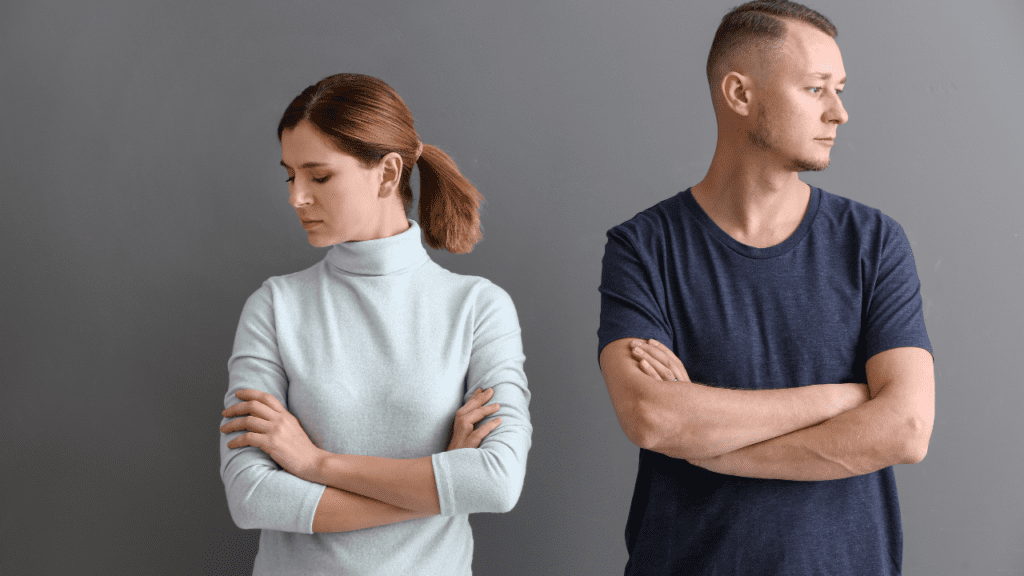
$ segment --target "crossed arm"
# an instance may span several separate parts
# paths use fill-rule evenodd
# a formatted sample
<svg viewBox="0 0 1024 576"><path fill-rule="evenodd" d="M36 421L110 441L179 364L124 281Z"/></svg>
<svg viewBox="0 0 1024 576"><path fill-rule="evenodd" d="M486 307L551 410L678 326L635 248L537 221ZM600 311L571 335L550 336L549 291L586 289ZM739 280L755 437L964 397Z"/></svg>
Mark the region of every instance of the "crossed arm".
<svg viewBox="0 0 1024 576"><path fill-rule="evenodd" d="M287 472L299 478L326 486L317 506L313 522L313 532L340 532L372 527L440 514L440 507L431 457L401 459L329 453L315 446L299 422L272 394L251 389L242 389L235 394L241 401L222 411L224 418L234 418L221 426L221 433L246 431L226 444L231 449L253 446L262 450ZM499 409L499 404L484 404L493 397L493 389L477 390L456 414L448 449L478 448L483 438L502 422L499 417L477 426L476 424Z"/></svg>
<svg viewBox="0 0 1024 576"><path fill-rule="evenodd" d="M934 418L934 380L932 358L926 350L911 347L891 349L871 357L866 364L868 385L853 383L828 384L772 390L740 390L716 388L691 382L680 360L660 343L629 338L611 342L601 351L601 368L621 426L633 443L719 473L748 477L796 480L829 480L864 474L895 464L919 462L925 456Z"/></svg>

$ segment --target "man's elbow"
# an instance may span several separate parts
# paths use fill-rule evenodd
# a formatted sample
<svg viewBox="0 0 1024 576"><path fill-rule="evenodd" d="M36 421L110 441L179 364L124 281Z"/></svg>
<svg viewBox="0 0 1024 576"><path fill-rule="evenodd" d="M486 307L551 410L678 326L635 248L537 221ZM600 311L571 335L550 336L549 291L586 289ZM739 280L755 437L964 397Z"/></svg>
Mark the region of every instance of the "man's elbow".
<svg viewBox="0 0 1024 576"><path fill-rule="evenodd" d="M902 456L901 463L908 464L915 464L921 462L925 457L927 453L932 429L932 422L930 418L915 416L908 419L902 436L904 440L902 448Z"/></svg>
<svg viewBox="0 0 1024 576"><path fill-rule="evenodd" d="M695 458L705 458L718 455L711 450L706 439L695 433L689 431L676 419L671 418L653 401L638 398L633 404L632 409L619 420L623 430L632 443L640 448L661 453L674 458L690 459Z"/></svg>

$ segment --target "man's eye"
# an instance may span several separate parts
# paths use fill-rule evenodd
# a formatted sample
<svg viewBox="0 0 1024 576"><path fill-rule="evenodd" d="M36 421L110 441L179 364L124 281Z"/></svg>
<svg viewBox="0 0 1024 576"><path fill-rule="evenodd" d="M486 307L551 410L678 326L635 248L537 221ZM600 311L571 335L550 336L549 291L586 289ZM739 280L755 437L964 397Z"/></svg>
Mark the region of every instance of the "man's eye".
<svg viewBox="0 0 1024 576"><path fill-rule="evenodd" d="M814 93L816 93L821 90L821 87L809 87L809 91L810 90Z"/></svg>

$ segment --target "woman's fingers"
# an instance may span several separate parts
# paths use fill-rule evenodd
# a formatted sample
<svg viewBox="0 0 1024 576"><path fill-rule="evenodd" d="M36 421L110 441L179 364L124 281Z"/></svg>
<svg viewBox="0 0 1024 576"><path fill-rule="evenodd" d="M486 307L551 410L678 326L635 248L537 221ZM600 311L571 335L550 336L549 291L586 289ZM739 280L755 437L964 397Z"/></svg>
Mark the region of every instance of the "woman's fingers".
<svg viewBox="0 0 1024 576"><path fill-rule="evenodd" d="M220 427L221 432L228 433L244 430L251 432L264 433L269 430L269 422L264 419L252 416L243 416L231 420Z"/></svg>
<svg viewBox="0 0 1024 576"><path fill-rule="evenodd" d="M493 388L486 389L480 389L478 388L471 396L462 407L457 410L456 414L459 416L465 414L474 410L485 404L493 395Z"/></svg>
<svg viewBox="0 0 1024 576"><path fill-rule="evenodd" d="M474 430L474 432L470 434L467 440L468 447L478 448L482 442L483 439L501 423L502 419L499 417L491 420L483 424Z"/></svg>
<svg viewBox="0 0 1024 576"><path fill-rule="evenodd" d="M501 421L499 417L477 427L476 424L501 409L499 404L486 404L494 396L494 389L489 389L477 389L461 408L457 410L452 429L452 433L447 450L451 450L459 448L477 448L488 433L498 426L495 420Z"/></svg>
<svg viewBox="0 0 1024 576"><path fill-rule="evenodd" d="M280 401L270 393L253 389L242 389L235 392L236 397L244 401L256 401L262 403L277 412L282 412L287 410Z"/></svg>
<svg viewBox="0 0 1024 576"><path fill-rule="evenodd" d="M465 421L466 421L474 425L488 416L494 413L500 408L500 404L489 404L476 409L465 415Z"/></svg>
<svg viewBox="0 0 1024 576"><path fill-rule="evenodd" d="M244 415L251 415L268 420L272 418L275 413L272 408L261 402L255 401L244 401L233 405L223 410L221 415L227 418L231 418Z"/></svg>

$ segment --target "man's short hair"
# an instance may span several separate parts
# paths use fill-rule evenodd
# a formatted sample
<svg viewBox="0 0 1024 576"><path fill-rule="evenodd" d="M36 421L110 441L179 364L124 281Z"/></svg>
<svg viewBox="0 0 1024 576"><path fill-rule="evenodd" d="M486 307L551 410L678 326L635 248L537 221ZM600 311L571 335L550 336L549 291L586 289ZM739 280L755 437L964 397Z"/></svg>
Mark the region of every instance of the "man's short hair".
<svg viewBox="0 0 1024 576"><path fill-rule="evenodd" d="M725 15L715 35L709 54L707 64L707 75L709 83L713 85L717 67L739 50L753 48L770 57L779 49L786 33L786 26L782 18L799 20L810 24L833 38L837 36L837 29L826 17L816 11L801 4L785 0L754 0L736 7Z"/></svg>

